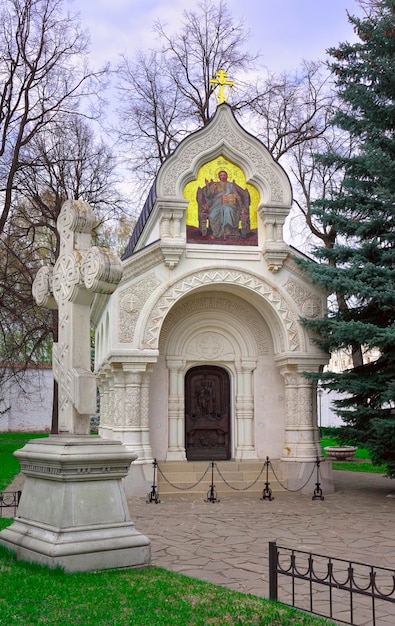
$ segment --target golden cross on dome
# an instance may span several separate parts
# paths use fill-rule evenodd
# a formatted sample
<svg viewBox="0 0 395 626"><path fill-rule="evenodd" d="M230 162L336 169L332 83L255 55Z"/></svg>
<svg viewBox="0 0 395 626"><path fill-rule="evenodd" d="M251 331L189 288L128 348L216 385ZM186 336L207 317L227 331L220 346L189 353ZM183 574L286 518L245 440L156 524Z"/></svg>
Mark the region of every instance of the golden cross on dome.
<svg viewBox="0 0 395 626"><path fill-rule="evenodd" d="M220 93L216 94L217 104L222 104L220 103L226 102L227 98L225 95L225 85L229 87L228 94L231 88L234 84L235 81L227 80L228 74L221 68L216 74L217 78L210 79L210 84L219 85L219 92Z"/></svg>

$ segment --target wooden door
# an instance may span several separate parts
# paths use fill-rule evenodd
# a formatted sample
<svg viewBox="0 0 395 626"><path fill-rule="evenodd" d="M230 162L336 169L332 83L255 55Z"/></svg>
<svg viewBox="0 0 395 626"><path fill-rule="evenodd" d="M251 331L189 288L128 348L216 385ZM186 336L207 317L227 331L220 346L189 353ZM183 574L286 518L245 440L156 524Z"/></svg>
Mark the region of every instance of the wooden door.
<svg viewBox="0 0 395 626"><path fill-rule="evenodd" d="M231 455L230 420L230 382L228 373L220 367L208 365L193 368L187 372L185 379L185 436L186 454L188 460L229 460Z"/></svg>

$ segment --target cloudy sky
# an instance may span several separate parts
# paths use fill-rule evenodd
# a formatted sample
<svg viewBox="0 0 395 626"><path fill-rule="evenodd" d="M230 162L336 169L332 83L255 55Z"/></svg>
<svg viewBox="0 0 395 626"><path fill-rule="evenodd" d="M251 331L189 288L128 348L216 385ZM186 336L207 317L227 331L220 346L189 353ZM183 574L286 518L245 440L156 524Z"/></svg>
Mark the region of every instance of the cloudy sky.
<svg viewBox="0 0 395 626"><path fill-rule="evenodd" d="M227 0L227 5L235 18L243 18L251 33L250 48L253 53L261 50L263 63L272 71L278 71L296 69L302 59L315 60L325 58L325 50L331 46L336 46L340 41L353 40L353 31L347 19L347 10L352 14L358 14L361 10L356 0ZM131 57L138 48L145 49L156 44L151 28L155 20L160 19L168 23L170 28L178 29L184 9L192 10L196 8L196 0L94 0L71 0L71 11L80 13L83 26L89 30L95 61L99 64L105 61L117 61L119 55L124 53Z"/></svg>

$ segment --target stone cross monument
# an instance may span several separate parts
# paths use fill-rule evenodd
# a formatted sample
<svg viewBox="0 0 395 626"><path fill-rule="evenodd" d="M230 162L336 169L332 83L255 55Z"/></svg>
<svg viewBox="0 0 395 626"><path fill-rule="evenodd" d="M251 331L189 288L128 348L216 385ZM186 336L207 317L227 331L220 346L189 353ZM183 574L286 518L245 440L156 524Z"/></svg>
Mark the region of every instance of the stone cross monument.
<svg viewBox="0 0 395 626"><path fill-rule="evenodd" d="M26 479L17 513L13 524L0 533L0 543L15 551L19 558L49 565L63 567L68 571L140 566L150 563L150 541L136 530L131 519L121 480L128 474L130 463L138 457L120 442L89 435L90 415L96 411L96 380L90 368L90 307L95 294L112 294L122 276L122 265L117 256L107 249L91 246L91 235L95 222L95 216L89 204L79 201L67 201L62 207L57 223L60 240L60 254L54 268L44 267L39 270L33 285L33 294L38 305L59 309L59 338L53 349L53 371L59 386L59 435L31 441L21 450L14 453L20 460Z"/></svg>
<svg viewBox="0 0 395 626"><path fill-rule="evenodd" d="M58 219L57 226L60 237L60 254L53 269L46 267L40 268L33 285L33 294L38 305L59 309L59 337L53 348L53 372L59 386L59 433L89 434L89 416L96 412L96 381L90 367L90 306L96 293L110 294L114 291L122 276L122 266L119 258L110 251L99 247L91 247L91 233L95 223L95 217L92 209L88 203L84 202L67 201L63 206Z"/></svg>

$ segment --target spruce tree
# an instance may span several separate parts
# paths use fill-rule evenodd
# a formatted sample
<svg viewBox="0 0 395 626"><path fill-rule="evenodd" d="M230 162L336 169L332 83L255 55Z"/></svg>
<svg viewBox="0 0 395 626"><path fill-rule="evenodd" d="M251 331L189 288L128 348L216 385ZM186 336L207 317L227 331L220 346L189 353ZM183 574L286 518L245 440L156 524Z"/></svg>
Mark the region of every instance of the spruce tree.
<svg viewBox="0 0 395 626"><path fill-rule="evenodd" d="M347 394L336 403L337 411L346 424L342 429L342 441L367 446L375 463L386 462L388 476L395 477L395 286L394 282L395 232L395 0L372 0L363 3L365 10L363 18L349 17L359 38L356 43L343 43L329 51L341 107L332 122L343 132L348 133L356 148L350 157L332 153L318 156L322 161L339 168L344 174L342 186L330 198L316 201L314 211L316 218L335 233L332 246L315 249L318 262L303 261L302 266L312 280L333 295L335 306L330 307L325 318L318 320L304 320L305 325L314 331L317 343L328 352L349 348L354 355L353 367L341 373L326 372L320 376L323 387ZM366 355L376 348L380 357L367 363Z"/></svg>

